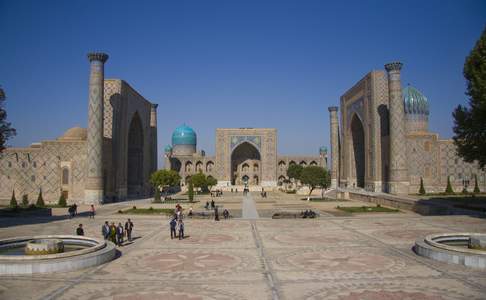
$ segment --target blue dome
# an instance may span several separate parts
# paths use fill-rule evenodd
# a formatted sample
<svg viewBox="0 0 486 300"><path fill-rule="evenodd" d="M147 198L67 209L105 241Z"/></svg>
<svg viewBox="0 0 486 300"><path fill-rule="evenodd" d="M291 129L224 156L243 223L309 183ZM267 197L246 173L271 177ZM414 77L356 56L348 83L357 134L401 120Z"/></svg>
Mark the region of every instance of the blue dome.
<svg viewBox="0 0 486 300"><path fill-rule="evenodd" d="M322 153L327 153L327 147L323 146L319 148L319 152Z"/></svg>
<svg viewBox="0 0 486 300"><path fill-rule="evenodd" d="M174 131L172 135L172 145L196 145L197 139L197 138L196 134L192 128L187 126L184 124L181 126L177 127Z"/></svg>
<svg viewBox="0 0 486 300"><path fill-rule="evenodd" d="M420 92L412 86L408 86L403 89L402 93L403 97L405 113L407 114L422 115L429 115L429 107L427 98Z"/></svg>
<svg viewBox="0 0 486 300"><path fill-rule="evenodd" d="M172 147L170 145L166 145L168 146L165 146L164 151L167 152L171 152L172 151Z"/></svg>

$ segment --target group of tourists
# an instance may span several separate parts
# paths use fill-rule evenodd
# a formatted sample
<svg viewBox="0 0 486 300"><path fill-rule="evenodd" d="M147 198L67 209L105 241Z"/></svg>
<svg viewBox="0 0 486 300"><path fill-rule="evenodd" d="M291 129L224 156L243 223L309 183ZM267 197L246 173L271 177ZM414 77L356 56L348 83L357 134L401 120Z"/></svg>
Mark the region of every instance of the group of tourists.
<svg viewBox="0 0 486 300"><path fill-rule="evenodd" d="M221 197L223 195L223 191L221 190L214 190L216 191L211 191L210 193L212 198L213 197Z"/></svg>
<svg viewBox="0 0 486 300"><path fill-rule="evenodd" d="M211 200L210 204L207 200L205 205L206 206L204 206L206 210L209 210L211 207L211 209L215 209L216 206L214 200Z"/></svg>
<svg viewBox="0 0 486 300"><path fill-rule="evenodd" d="M108 240L114 243L118 246L122 246L124 242L124 237L127 237L127 239L130 243L132 240L132 233L134 226L133 222L129 218L125 223L124 227L120 221L117 226L113 221L110 225L107 220L102 226L101 232L105 240Z"/></svg>
<svg viewBox="0 0 486 300"><path fill-rule="evenodd" d="M180 239L178 240L184 239L184 223L183 219L182 206L178 203L175 208L174 214L170 222L169 221L171 239L178 238ZM192 216L192 209L191 207L190 213Z"/></svg>

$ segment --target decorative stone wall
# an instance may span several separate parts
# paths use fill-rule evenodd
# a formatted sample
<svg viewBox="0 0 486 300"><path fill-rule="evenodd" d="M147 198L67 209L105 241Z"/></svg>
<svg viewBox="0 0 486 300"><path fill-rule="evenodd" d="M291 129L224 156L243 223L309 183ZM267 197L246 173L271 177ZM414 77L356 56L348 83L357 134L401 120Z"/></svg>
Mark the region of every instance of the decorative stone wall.
<svg viewBox="0 0 486 300"><path fill-rule="evenodd" d="M390 121L389 105L390 97L387 77L384 71L372 71L359 81L341 97L340 147L339 158L341 160L339 182L340 187L357 187L356 167L351 129L351 123L353 116L357 116L362 123L364 131L365 167L365 189L369 191L380 191L396 193L417 193L420 185L420 178L423 178L426 192L444 192L447 182L447 177L450 176L453 187L456 192L461 192L465 184L471 192L474 187L474 176L477 175L481 191L486 191L486 172L480 170L476 163L470 164L463 161L456 154L455 147L452 140L440 140L437 134L428 131L428 120L409 120L404 117L403 99L396 102L403 107L395 107L395 121ZM390 129L392 125L400 130L395 137L395 157L399 158L398 169L398 182L404 183L398 187L406 190L390 190L389 186L392 181L390 177ZM397 101L396 74L392 75L395 76L394 97ZM395 125L400 118L401 126Z"/></svg>
<svg viewBox="0 0 486 300"><path fill-rule="evenodd" d="M23 195L27 195L30 203L35 203L41 189L45 203L57 203L61 193L61 188L68 193L68 203L78 203L83 202L84 198L85 173L86 159L86 141L46 141L33 147L25 148L7 148L0 156L0 200L7 205L14 189L18 203L21 203ZM68 185L62 185L62 166L69 161L68 174Z"/></svg>

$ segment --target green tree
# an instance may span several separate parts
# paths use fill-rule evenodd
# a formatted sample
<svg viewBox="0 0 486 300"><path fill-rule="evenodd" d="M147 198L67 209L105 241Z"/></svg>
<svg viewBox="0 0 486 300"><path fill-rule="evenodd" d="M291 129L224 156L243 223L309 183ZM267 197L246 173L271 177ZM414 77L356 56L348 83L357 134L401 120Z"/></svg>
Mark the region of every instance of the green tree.
<svg viewBox="0 0 486 300"><path fill-rule="evenodd" d="M16 131L15 129L11 127L11 123L7 122L7 113L4 104L6 97L4 92L2 88L0 86L0 153L5 149L8 139L16 135Z"/></svg>
<svg viewBox="0 0 486 300"><path fill-rule="evenodd" d="M450 176L448 176L447 179L447 184L445 192L445 194L454 194L454 193L450 180Z"/></svg>
<svg viewBox="0 0 486 300"><path fill-rule="evenodd" d="M426 193L424 186L423 180L422 176L420 179L420 183L419 194L421 195L425 195Z"/></svg>
<svg viewBox="0 0 486 300"><path fill-rule="evenodd" d="M193 178L189 179L188 186L188 197L190 202L193 202L194 198L194 188L192 180L192 179Z"/></svg>
<svg viewBox="0 0 486 300"><path fill-rule="evenodd" d="M18 205L16 199L15 195L15 191L13 190L12 196L10 202L10 207L13 208L17 208Z"/></svg>
<svg viewBox="0 0 486 300"><path fill-rule="evenodd" d="M38 198L36 204L36 206L40 207L44 207L45 206L45 202L44 202L42 194L42 190L40 188Z"/></svg>
<svg viewBox="0 0 486 300"><path fill-rule="evenodd" d="M317 166L310 166L303 168L302 172L300 176L300 181L305 185L309 187L309 197L315 188L320 187L324 189L328 188L330 185L330 176L329 172L325 169L321 167Z"/></svg>
<svg viewBox="0 0 486 300"><path fill-rule="evenodd" d="M208 189L209 187L209 191L211 191L212 187L216 186L218 182L217 179L211 176L209 176L206 178Z"/></svg>
<svg viewBox="0 0 486 300"><path fill-rule="evenodd" d="M66 207L67 205L66 199L65 198L64 193L61 192L58 202L58 205L61 207Z"/></svg>
<svg viewBox="0 0 486 300"><path fill-rule="evenodd" d="M478 183L477 175L475 175L475 182L474 191L472 192L476 193L480 193L480 191Z"/></svg>
<svg viewBox="0 0 486 300"><path fill-rule="evenodd" d="M303 167L303 166L295 164L290 164L287 170L287 175L290 179L294 179L295 182L301 180L301 176L304 168Z"/></svg>
<svg viewBox="0 0 486 300"><path fill-rule="evenodd" d="M29 204L28 196L29 195L26 194L22 195L22 205L24 206L28 206Z"/></svg>
<svg viewBox="0 0 486 300"><path fill-rule="evenodd" d="M206 191L207 189L207 179L205 175L201 172L198 172L198 173L194 175L191 177L191 181L194 187L199 188L203 191Z"/></svg>
<svg viewBox="0 0 486 300"><path fill-rule="evenodd" d="M22 206L27 207L28 207L29 204L28 197L27 195L23 195L22 198Z"/></svg>
<svg viewBox="0 0 486 300"><path fill-rule="evenodd" d="M486 27L481 36L467 58L464 65L463 74L466 80L467 86L466 94L469 98L469 107L460 105L453 111L454 125L453 129L454 133L453 139L456 146L458 155L465 161L471 163L477 160L481 169L485 169L486 163Z"/></svg>
<svg viewBox="0 0 486 300"><path fill-rule="evenodd" d="M180 176L175 170L167 170L163 169L155 172L151 174L150 181L154 188L177 186L180 184L181 177Z"/></svg>

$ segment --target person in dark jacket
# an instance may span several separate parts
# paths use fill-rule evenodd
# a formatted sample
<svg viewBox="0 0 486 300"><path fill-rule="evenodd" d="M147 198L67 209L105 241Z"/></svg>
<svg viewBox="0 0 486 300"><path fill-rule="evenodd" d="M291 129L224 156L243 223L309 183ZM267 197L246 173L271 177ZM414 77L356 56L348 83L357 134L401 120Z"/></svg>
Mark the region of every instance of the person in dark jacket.
<svg viewBox="0 0 486 300"><path fill-rule="evenodd" d="M76 234L80 236L84 236L84 231L82 225L83 224L79 224L78 228L76 230Z"/></svg>
<svg viewBox="0 0 486 300"><path fill-rule="evenodd" d="M128 241L131 242L132 240L132 232L134 225L133 223L129 218L125 224L125 230L127 237Z"/></svg>
<svg viewBox="0 0 486 300"><path fill-rule="evenodd" d="M108 221L104 221L106 222L102 225L102 235L105 240L108 240L110 233L110 227Z"/></svg>
<svg viewBox="0 0 486 300"><path fill-rule="evenodd" d="M177 225L176 216L174 216L170 222L169 224L170 226L171 239L172 239L176 237L177 237L176 230Z"/></svg>
<svg viewBox="0 0 486 300"><path fill-rule="evenodd" d="M116 230L116 242L118 246L122 246L122 245L124 241L124 227L123 227L121 222L120 222L117 227Z"/></svg>

